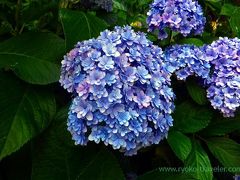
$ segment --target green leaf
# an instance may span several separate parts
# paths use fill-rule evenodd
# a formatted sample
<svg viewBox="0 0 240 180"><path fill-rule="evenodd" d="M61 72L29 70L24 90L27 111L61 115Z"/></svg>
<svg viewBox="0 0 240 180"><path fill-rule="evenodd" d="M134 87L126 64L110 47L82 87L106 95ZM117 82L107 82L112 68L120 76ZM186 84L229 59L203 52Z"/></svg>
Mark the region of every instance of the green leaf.
<svg viewBox="0 0 240 180"><path fill-rule="evenodd" d="M220 15L231 16L232 16L237 7L231 4L226 3L226 4L223 5L221 9Z"/></svg>
<svg viewBox="0 0 240 180"><path fill-rule="evenodd" d="M33 155L32 180L54 179L63 180L86 180L90 179L99 180L123 180L124 176L120 168L116 158L114 157L112 153L108 151L104 148L100 149L96 149L96 147L91 148L91 144L86 147L82 147L74 146L66 144L65 140L72 142L70 134L66 129L66 120L65 115L66 109L57 114L56 118L60 118L54 121L42 137L37 140L34 146Z"/></svg>
<svg viewBox="0 0 240 180"><path fill-rule="evenodd" d="M185 38L181 40L180 39L180 44L191 44L197 46L203 46L204 44L202 40L195 38Z"/></svg>
<svg viewBox="0 0 240 180"><path fill-rule="evenodd" d="M221 10L221 13L219 14L224 15L230 17L229 22L233 32L237 35L240 36L240 24L239 20L240 12L240 7L232 5L233 4L224 4L224 5Z"/></svg>
<svg viewBox="0 0 240 180"><path fill-rule="evenodd" d="M83 157L80 159L78 159L82 161L85 160L85 162L89 162L87 164L83 166L84 168L80 170L78 175L76 179L80 180L84 179L89 180L87 179L102 180L110 180L114 179L119 180L123 180L125 179L123 174L117 161L113 155L108 151L104 149L102 150L98 151L100 152L90 154L89 152L86 152L86 157L88 158L83 159Z"/></svg>
<svg viewBox="0 0 240 180"><path fill-rule="evenodd" d="M233 13L229 21L230 23L230 25L233 31L236 35L240 36L240 23L239 19L240 15L240 8L236 8L236 9Z"/></svg>
<svg viewBox="0 0 240 180"><path fill-rule="evenodd" d="M117 0L113 0L113 9L116 10L126 11L127 13L127 9L123 3L123 1Z"/></svg>
<svg viewBox="0 0 240 180"><path fill-rule="evenodd" d="M209 124L209 126L202 131L201 134L203 134L205 136L221 136L232 132L238 130L240 130L240 119L231 119L231 121L228 117L228 119L221 119Z"/></svg>
<svg viewBox="0 0 240 180"><path fill-rule="evenodd" d="M212 180L213 178L213 176L211 164L209 158L207 154L201 146L199 142L195 140L193 140L192 143L192 150L190 154L186 160L185 165L188 169L190 174L197 179Z"/></svg>
<svg viewBox="0 0 240 180"><path fill-rule="evenodd" d="M149 0L139 0L138 4L139 2L138 6L141 7L145 5L148 5L153 1Z"/></svg>
<svg viewBox="0 0 240 180"><path fill-rule="evenodd" d="M14 5L14 3L10 2L7 0L0 0L0 5L5 5L9 7L10 7Z"/></svg>
<svg viewBox="0 0 240 180"><path fill-rule="evenodd" d="M157 37L152 34L148 33L150 34L147 34L147 38L151 41L157 41L159 39Z"/></svg>
<svg viewBox="0 0 240 180"><path fill-rule="evenodd" d="M226 167L229 172L240 173L239 166L240 168L240 144L238 144L234 141L230 139L226 138L218 137L216 138L212 138L207 140L207 144L209 148L209 149L215 157L219 160L222 165Z"/></svg>
<svg viewBox="0 0 240 180"><path fill-rule="evenodd" d="M21 82L11 75L1 72L0 73L0 112L0 159L8 155L17 150L28 141L35 136L41 132L50 122L55 111L55 100L53 94L49 90L47 91L41 88L33 88L26 85Z"/></svg>
<svg viewBox="0 0 240 180"><path fill-rule="evenodd" d="M43 0L40 0L36 1L29 1L24 4L26 4L21 13L22 13L22 18L25 23L28 22L30 22L34 20L38 19L42 17L47 13L51 12L54 13L54 11L57 11L59 5L58 0L51 0L43 2L45 1Z"/></svg>
<svg viewBox="0 0 240 180"><path fill-rule="evenodd" d="M176 109L173 115L174 119L174 123L175 123L173 128L177 129L182 132L185 133L194 133L199 131L200 130L206 128L212 118L212 112L208 108L200 106L195 106L197 105L188 102L184 102L181 104L176 106Z"/></svg>
<svg viewBox="0 0 240 180"><path fill-rule="evenodd" d="M7 21L2 21L0 27L0 34L1 36L14 30L13 29L13 28L11 24Z"/></svg>
<svg viewBox="0 0 240 180"><path fill-rule="evenodd" d="M91 14L78 11L74 11L65 9L61 9L60 12L60 16L62 23L64 31L66 44L66 48L67 50L72 49L77 42L93 38L93 37L97 37L99 36L101 31L105 30L108 26L105 21Z"/></svg>
<svg viewBox="0 0 240 180"><path fill-rule="evenodd" d="M59 61L64 53L64 41L60 38L53 34L49 33L26 33L23 35L18 36L10 39L0 44L0 68L10 68L14 71L17 76L26 81L30 83L37 84L47 84L52 83L58 81L60 74L60 61Z"/></svg>
<svg viewBox="0 0 240 180"><path fill-rule="evenodd" d="M206 3L214 12L215 10L220 11L221 9L223 0L206 0Z"/></svg>
<svg viewBox="0 0 240 180"><path fill-rule="evenodd" d="M207 102L206 94L206 90L205 90L200 86L192 79L191 79L187 81L187 89L189 94L194 101L200 105L205 105Z"/></svg>
<svg viewBox="0 0 240 180"><path fill-rule="evenodd" d="M70 146L75 147L74 141L72 140L71 135L66 129L66 121L68 117L69 105L70 107L69 103L68 105L64 107L57 112L55 117L54 119L54 123L58 125L56 126L58 130L56 132L55 136L59 138L59 141L61 141L61 143L67 146Z"/></svg>
<svg viewBox="0 0 240 180"><path fill-rule="evenodd" d="M218 39L218 37L213 36L211 33L207 32L203 32L202 37L204 43L206 44L210 44L214 41Z"/></svg>
<svg viewBox="0 0 240 180"><path fill-rule="evenodd" d="M171 148L179 159L183 161L186 159L191 151L192 148L191 141L188 137L180 132L176 131L170 131L168 134L168 139L167 137L168 144L169 144Z"/></svg>
<svg viewBox="0 0 240 180"><path fill-rule="evenodd" d="M137 180L158 180L162 179L167 180L193 180L192 176L191 175L183 174L177 173L179 174L175 173L178 172L178 168L166 167L161 167L157 169L146 173L138 177Z"/></svg>

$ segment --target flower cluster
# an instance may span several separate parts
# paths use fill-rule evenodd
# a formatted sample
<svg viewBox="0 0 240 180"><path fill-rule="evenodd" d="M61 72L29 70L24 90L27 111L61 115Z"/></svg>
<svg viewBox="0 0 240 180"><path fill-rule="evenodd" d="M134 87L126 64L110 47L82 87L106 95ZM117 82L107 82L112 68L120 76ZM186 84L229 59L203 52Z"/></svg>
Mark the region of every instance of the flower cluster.
<svg viewBox="0 0 240 180"><path fill-rule="evenodd" d="M192 45L175 45L165 50L165 65L166 67L170 73L175 73L178 79L182 80L186 80L187 76L195 75L204 79L207 79L209 76L211 67L209 62L206 58L205 51L204 53L203 49Z"/></svg>
<svg viewBox="0 0 240 180"><path fill-rule="evenodd" d="M138 149L154 144L158 144L160 140L166 137L173 120L171 114L174 109L174 105L173 101L175 96L170 86L170 80L171 74L163 64L164 62L162 49L152 44L146 37L144 33L136 33L128 26L123 28L119 27L115 27L114 31L105 30L98 38L78 43L75 48L67 54L62 62L62 69L60 81L61 85L70 92L74 93L75 97L70 108L68 123L68 129L71 133L76 144L86 145L88 141L94 141L98 143L102 140L106 145L110 145L115 149L119 149L127 155L136 154Z"/></svg>
<svg viewBox="0 0 240 180"><path fill-rule="evenodd" d="M206 18L203 16L203 12L201 7L198 3L197 1L189 0L154 0L154 2L150 5L150 9L148 13L146 14L148 15L147 22L149 26L149 31L159 30L159 37L160 39L164 39L168 37L168 35L166 31L165 32L165 28L169 28L174 31L178 32L186 36L192 33L196 34L194 35L200 34L203 32L204 26L206 22Z"/></svg>
<svg viewBox="0 0 240 180"><path fill-rule="evenodd" d="M112 11L113 5L113 1L111 0L89 0L90 2L95 4L99 7L106 10L107 11Z"/></svg>
<svg viewBox="0 0 240 180"><path fill-rule="evenodd" d="M229 117L234 116L234 113L240 105L240 39L236 38L232 39L224 38L219 38L219 40L215 41L210 45L205 46L206 57L210 62L214 69L211 76L208 80L209 87L207 90L207 97L209 98L212 105L215 109L219 109L225 117Z"/></svg>

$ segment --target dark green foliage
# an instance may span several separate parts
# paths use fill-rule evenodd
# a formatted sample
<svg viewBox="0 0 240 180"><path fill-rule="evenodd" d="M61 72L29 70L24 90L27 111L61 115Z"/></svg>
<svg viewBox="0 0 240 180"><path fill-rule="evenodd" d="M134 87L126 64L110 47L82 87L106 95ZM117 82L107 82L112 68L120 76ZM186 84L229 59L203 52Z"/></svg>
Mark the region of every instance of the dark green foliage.
<svg viewBox="0 0 240 180"><path fill-rule="evenodd" d="M212 121L207 128L204 129L201 133L205 136L222 136L226 134L231 133L237 130L240 130L240 119L236 117L237 118L227 119L221 118L215 121Z"/></svg>
<svg viewBox="0 0 240 180"><path fill-rule="evenodd" d="M64 34L65 34L66 48L68 50L72 49L77 42L93 38L99 36L99 32L100 32L104 30L108 27L106 23L102 20L95 16L89 13L87 13L63 9L61 10L60 11L60 17L62 22ZM85 24L85 26L81 25Z"/></svg>
<svg viewBox="0 0 240 180"><path fill-rule="evenodd" d="M176 109L173 115L175 121L174 122L174 128L184 133L194 133L200 131L200 130L205 128L210 122L212 118L212 113L210 109L205 107L199 106L193 103L188 102L184 102L181 104L176 106Z"/></svg>
<svg viewBox="0 0 240 180"><path fill-rule="evenodd" d="M198 85L196 80L191 79L187 81L186 86L187 84L187 89L189 94L194 101L200 105L205 105L207 102L206 92L199 84Z"/></svg>
<svg viewBox="0 0 240 180"><path fill-rule="evenodd" d="M187 172L185 173L190 174L196 179L202 179L211 180L213 177L212 169L211 168L211 164L209 158L207 154L201 146L201 145L197 140L193 139L192 142L192 150L184 164L185 166L190 168L188 170L191 172Z"/></svg>
<svg viewBox="0 0 240 180"><path fill-rule="evenodd" d="M192 149L192 147L191 140L185 135L178 131L170 131L168 135L168 139L167 140L172 149L178 158L183 161L187 158Z"/></svg>
<svg viewBox="0 0 240 180"><path fill-rule="evenodd" d="M15 77L9 73L1 72L0 80L1 84L0 91L0 106L1 112L0 130L0 159L8 155L17 150L21 147L28 141L34 137L47 127L55 113L56 108L55 101L53 94L50 89L48 91L43 87L38 87L30 86L20 81Z"/></svg>
<svg viewBox="0 0 240 180"><path fill-rule="evenodd" d="M218 137L220 138L212 138L207 140L207 144L209 149L211 152L219 161L224 167L227 167L229 172L240 173L240 168L239 170L240 164L240 144L238 144L234 141L230 139L226 138L222 138Z"/></svg>
<svg viewBox="0 0 240 180"><path fill-rule="evenodd" d="M79 147L74 146L70 140L71 138L65 127L66 127L66 112L68 112L64 109L58 113L50 126L40 138L35 142L33 146L32 171L32 180L53 179L63 180L67 179L71 180L82 179L111 180L112 179L120 180L125 178L124 177L121 169L116 158L107 149L99 147L95 148Z"/></svg>
<svg viewBox="0 0 240 180"><path fill-rule="evenodd" d="M211 42L221 36L240 37L240 1L222 0L199 0L207 19L206 29L202 36L191 36L186 38L175 32L170 38L159 42L156 34L147 32L146 17L150 0L113 0L113 12L108 12L100 8L91 7L91 3L83 7L82 0L0 0L0 179L7 180L56 180L66 179L73 180L118 180L127 179L150 180L164 179L168 180L177 179L181 180L196 179L204 180L219 179L226 179L240 173L240 117L238 112L235 118L224 118L212 108L206 98L205 89L194 80L190 78L185 82L173 83L174 90L177 95L176 108L174 115L174 124L169 132L168 139L157 145L141 150L135 157L126 157L122 154L109 148L102 144L96 145L91 143L85 147L75 146L66 127L69 100L69 94L63 93L57 82L60 74L60 67L62 58L77 42L97 37L101 31L107 28L111 29L116 25L131 25L137 30L147 33L150 40L164 48L173 44L192 44L199 46ZM215 166L223 168L219 171L214 171Z"/></svg>
<svg viewBox="0 0 240 180"><path fill-rule="evenodd" d="M64 49L64 40L55 35L51 33L34 33L32 32L14 37L0 44L0 68L7 68L13 70L18 77L30 83L35 84L47 84L52 83L58 81L60 74L60 60L63 55Z"/></svg>

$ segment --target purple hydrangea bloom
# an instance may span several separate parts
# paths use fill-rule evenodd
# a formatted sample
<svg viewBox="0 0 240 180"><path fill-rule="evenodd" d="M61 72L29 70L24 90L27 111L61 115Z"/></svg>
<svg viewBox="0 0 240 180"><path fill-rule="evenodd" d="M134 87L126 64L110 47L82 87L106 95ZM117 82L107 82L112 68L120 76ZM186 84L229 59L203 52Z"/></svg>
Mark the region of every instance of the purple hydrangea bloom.
<svg viewBox="0 0 240 180"><path fill-rule="evenodd" d="M208 78L207 83L210 86L207 90L207 97L209 98L212 105L215 109L219 109L225 117L230 117L234 116L234 113L240 105L240 39L236 38L232 39L224 38L219 38L219 40L215 41L211 44L204 47L205 52L207 60L210 61L212 68L213 66L213 71L210 77Z"/></svg>
<svg viewBox="0 0 240 180"><path fill-rule="evenodd" d="M210 64L209 60L207 60L205 53L203 49L192 45L175 45L171 47L170 47L165 50L165 62L167 63L163 64L170 73L175 73L178 79L182 80L186 80L187 76L195 75L202 78L203 79L207 79L209 76L211 67Z"/></svg>
<svg viewBox="0 0 240 180"><path fill-rule="evenodd" d="M180 33L186 36L192 33L196 34L194 35L202 34L206 22L206 18L203 16L203 12L201 7L198 3L197 1L189 0L154 0L154 2L150 5L150 9L148 13L146 14L148 15L147 19L147 23L149 26L149 31L159 30L159 37L160 39L164 39L168 37L168 35L166 31L165 32L165 28L168 28L172 30Z"/></svg>
<svg viewBox="0 0 240 180"><path fill-rule="evenodd" d="M164 62L162 49L152 44L146 37L144 33L136 33L128 26L124 27L115 27L114 31L105 30L98 38L78 43L74 49L67 54L62 62L62 69L60 81L61 85L75 96L70 109L68 123L68 129L71 133L76 144L86 145L89 140L98 143L102 141L105 145L110 145L115 149L119 149L127 155L131 155L136 154L139 149L154 144L158 144L162 139L166 137L173 120L171 114L174 109L174 100L175 96L171 87L170 80L171 74L163 64Z"/></svg>

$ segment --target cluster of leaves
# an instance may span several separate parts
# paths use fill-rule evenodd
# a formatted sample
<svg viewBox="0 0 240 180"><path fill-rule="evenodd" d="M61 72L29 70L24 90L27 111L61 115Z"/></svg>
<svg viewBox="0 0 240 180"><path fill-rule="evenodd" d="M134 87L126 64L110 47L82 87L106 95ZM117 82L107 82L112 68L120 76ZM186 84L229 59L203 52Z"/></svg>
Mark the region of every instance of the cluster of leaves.
<svg viewBox="0 0 240 180"><path fill-rule="evenodd" d="M240 116L238 112L233 119L224 119L221 114L213 110L206 99L205 90L198 85L194 79L189 78L186 83L173 82L173 87L177 96L176 105L176 110L174 114L174 125L170 132L167 140L157 145L144 150L134 157L125 157L119 153L107 148L103 145L90 145L86 147L78 147L74 145L66 128L68 105L70 97L60 87L58 83L60 72L60 62L64 54L71 49L76 42L98 36L102 30L118 25L130 24L138 30L147 32L146 19L146 14L150 0L113 0L113 12L107 12L101 9L90 9L79 6L80 1L66 0L0 0L0 131L0 179L143 179L199 179L228 178L240 173ZM240 29L239 18L240 12L239 1L221 0L201 0L200 2L204 9L208 24L203 36L183 38L180 34L172 33L170 38L159 42L155 34L147 34L150 39L162 47L172 44L191 44L200 45L211 42L221 36L240 37ZM181 167L181 170L167 169L163 172L159 167ZM217 172L211 167L225 167L224 171Z"/></svg>

